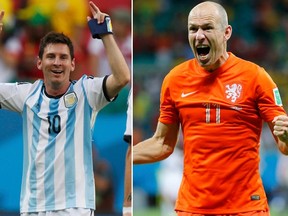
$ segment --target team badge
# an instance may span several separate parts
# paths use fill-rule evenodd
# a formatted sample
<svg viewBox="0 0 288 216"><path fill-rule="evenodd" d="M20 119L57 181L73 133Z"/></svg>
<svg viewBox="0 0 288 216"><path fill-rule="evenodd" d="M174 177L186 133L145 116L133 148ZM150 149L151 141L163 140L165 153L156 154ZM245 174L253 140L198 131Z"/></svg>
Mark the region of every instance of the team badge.
<svg viewBox="0 0 288 216"><path fill-rule="evenodd" d="M274 87L273 92L275 103L276 105L281 106L283 105L282 102L279 90L277 89L279 88L275 88Z"/></svg>
<svg viewBox="0 0 288 216"><path fill-rule="evenodd" d="M235 103L236 100L241 96L242 86L241 84L233 84L231 85L225 85L226 89L225 94L226 92L226 98L231 100L231 102Z"/></svg>
<svg viewBox="0 0 288 216"><path fill-rule="evenodd" d="M70 108L72 107L77 103L78 99L75 93L76 92L73 92L69 93L64 96L64 100L65 106L66 108Z"/></svg>

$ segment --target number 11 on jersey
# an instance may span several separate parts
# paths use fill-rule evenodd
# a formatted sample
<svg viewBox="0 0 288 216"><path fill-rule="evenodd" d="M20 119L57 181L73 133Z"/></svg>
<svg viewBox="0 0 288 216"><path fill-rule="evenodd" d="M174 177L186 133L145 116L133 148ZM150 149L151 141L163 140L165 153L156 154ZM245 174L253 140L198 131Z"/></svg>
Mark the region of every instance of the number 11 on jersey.
<svg viewBox="0 0 288 216"><path fill-rule="evenodd" d="M206 109L205 108L206 119L206 123L211 123L211 113L214 112L215 112L215 120L218 125L220 122L220 105L218 104L205 103L202 105L204 105Z"/></svg>

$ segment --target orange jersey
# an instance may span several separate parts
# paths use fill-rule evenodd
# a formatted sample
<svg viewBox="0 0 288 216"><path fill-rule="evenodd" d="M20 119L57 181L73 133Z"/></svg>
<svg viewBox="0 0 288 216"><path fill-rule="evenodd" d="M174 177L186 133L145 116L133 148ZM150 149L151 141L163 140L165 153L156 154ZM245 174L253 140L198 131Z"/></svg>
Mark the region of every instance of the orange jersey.
<svg viewBox="0 0 288 216"><path fill-rule="evenodd" d="M175 67L164 79L161 92L161 100L159 121L165 124L180 123L184 139L184 167L183 176L176 203L176 210L204 214L226 214L250 211L268 210L267 200L259 172L259 158L260 137L263 120L269 122L277 115L285 114L277 87L265 70L257 65L239 58L229 52L229 58L220 68L210 73L201 68L195 59L189 60Z"/></svg>

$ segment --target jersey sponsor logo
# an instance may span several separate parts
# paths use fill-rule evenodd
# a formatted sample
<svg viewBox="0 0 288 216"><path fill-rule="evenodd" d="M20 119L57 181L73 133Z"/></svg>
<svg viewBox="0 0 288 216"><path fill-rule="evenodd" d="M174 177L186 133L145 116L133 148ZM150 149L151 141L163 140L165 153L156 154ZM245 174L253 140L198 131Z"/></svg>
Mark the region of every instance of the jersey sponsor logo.
<svg viewBox="0 0 288 216"><path fill-rule="evenodd" d="M242 107L238 106L231 106L230 108L237 111L241 111L242 109Z"/></svg>
<svg viewBox="0 0 288 216"><path fill-rule="evenodd" d="M275 103L276 105L281 106L283 105L282 102L279 90L277 89L279 88L275 88L274 87L273 92Z"/></svg>
<svg viewBox="0 0 288 216"><path fill-rule="evenodd" d="M66 108L70 108L74 106L78 101L78 99L75 93L76 92L73 92L69 93L64 96L64 100L65 106Z"/></svg>
<svg viewBox="0 0 288 216"><path fill-rule="evenodd" d="M182 92L181 97L184 98L188 96L196 93L198 91L195 91L187 93Z"/></svg>
<svg viewBox="0 0 288 216"><path fill-rule="evenodd" d="M233 103L240 97L242 89L242 85L240 84L235 84L235 83L231 85L225 85L226 89L225 94L226 92L226 98L231 100L232 103L233 101Z"/></svg>

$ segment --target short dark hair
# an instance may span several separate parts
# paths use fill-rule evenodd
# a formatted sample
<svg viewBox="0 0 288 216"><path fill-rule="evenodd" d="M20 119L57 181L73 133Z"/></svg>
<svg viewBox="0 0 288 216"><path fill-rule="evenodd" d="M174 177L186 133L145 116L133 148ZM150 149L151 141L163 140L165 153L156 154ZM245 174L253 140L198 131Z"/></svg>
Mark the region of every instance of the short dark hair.
<svg viewBox="0 0 288 216"><path fill-rule="evenodd" d="M48 33L40 40L39 51L38 55L40 59L42 59L44 51L44 50L48 44L66 44L68 47L70 52L71 58L72 59L74 59L74 49L73 44L70 38L64 34L63 33L53 32L53 31Z"/></svg>

